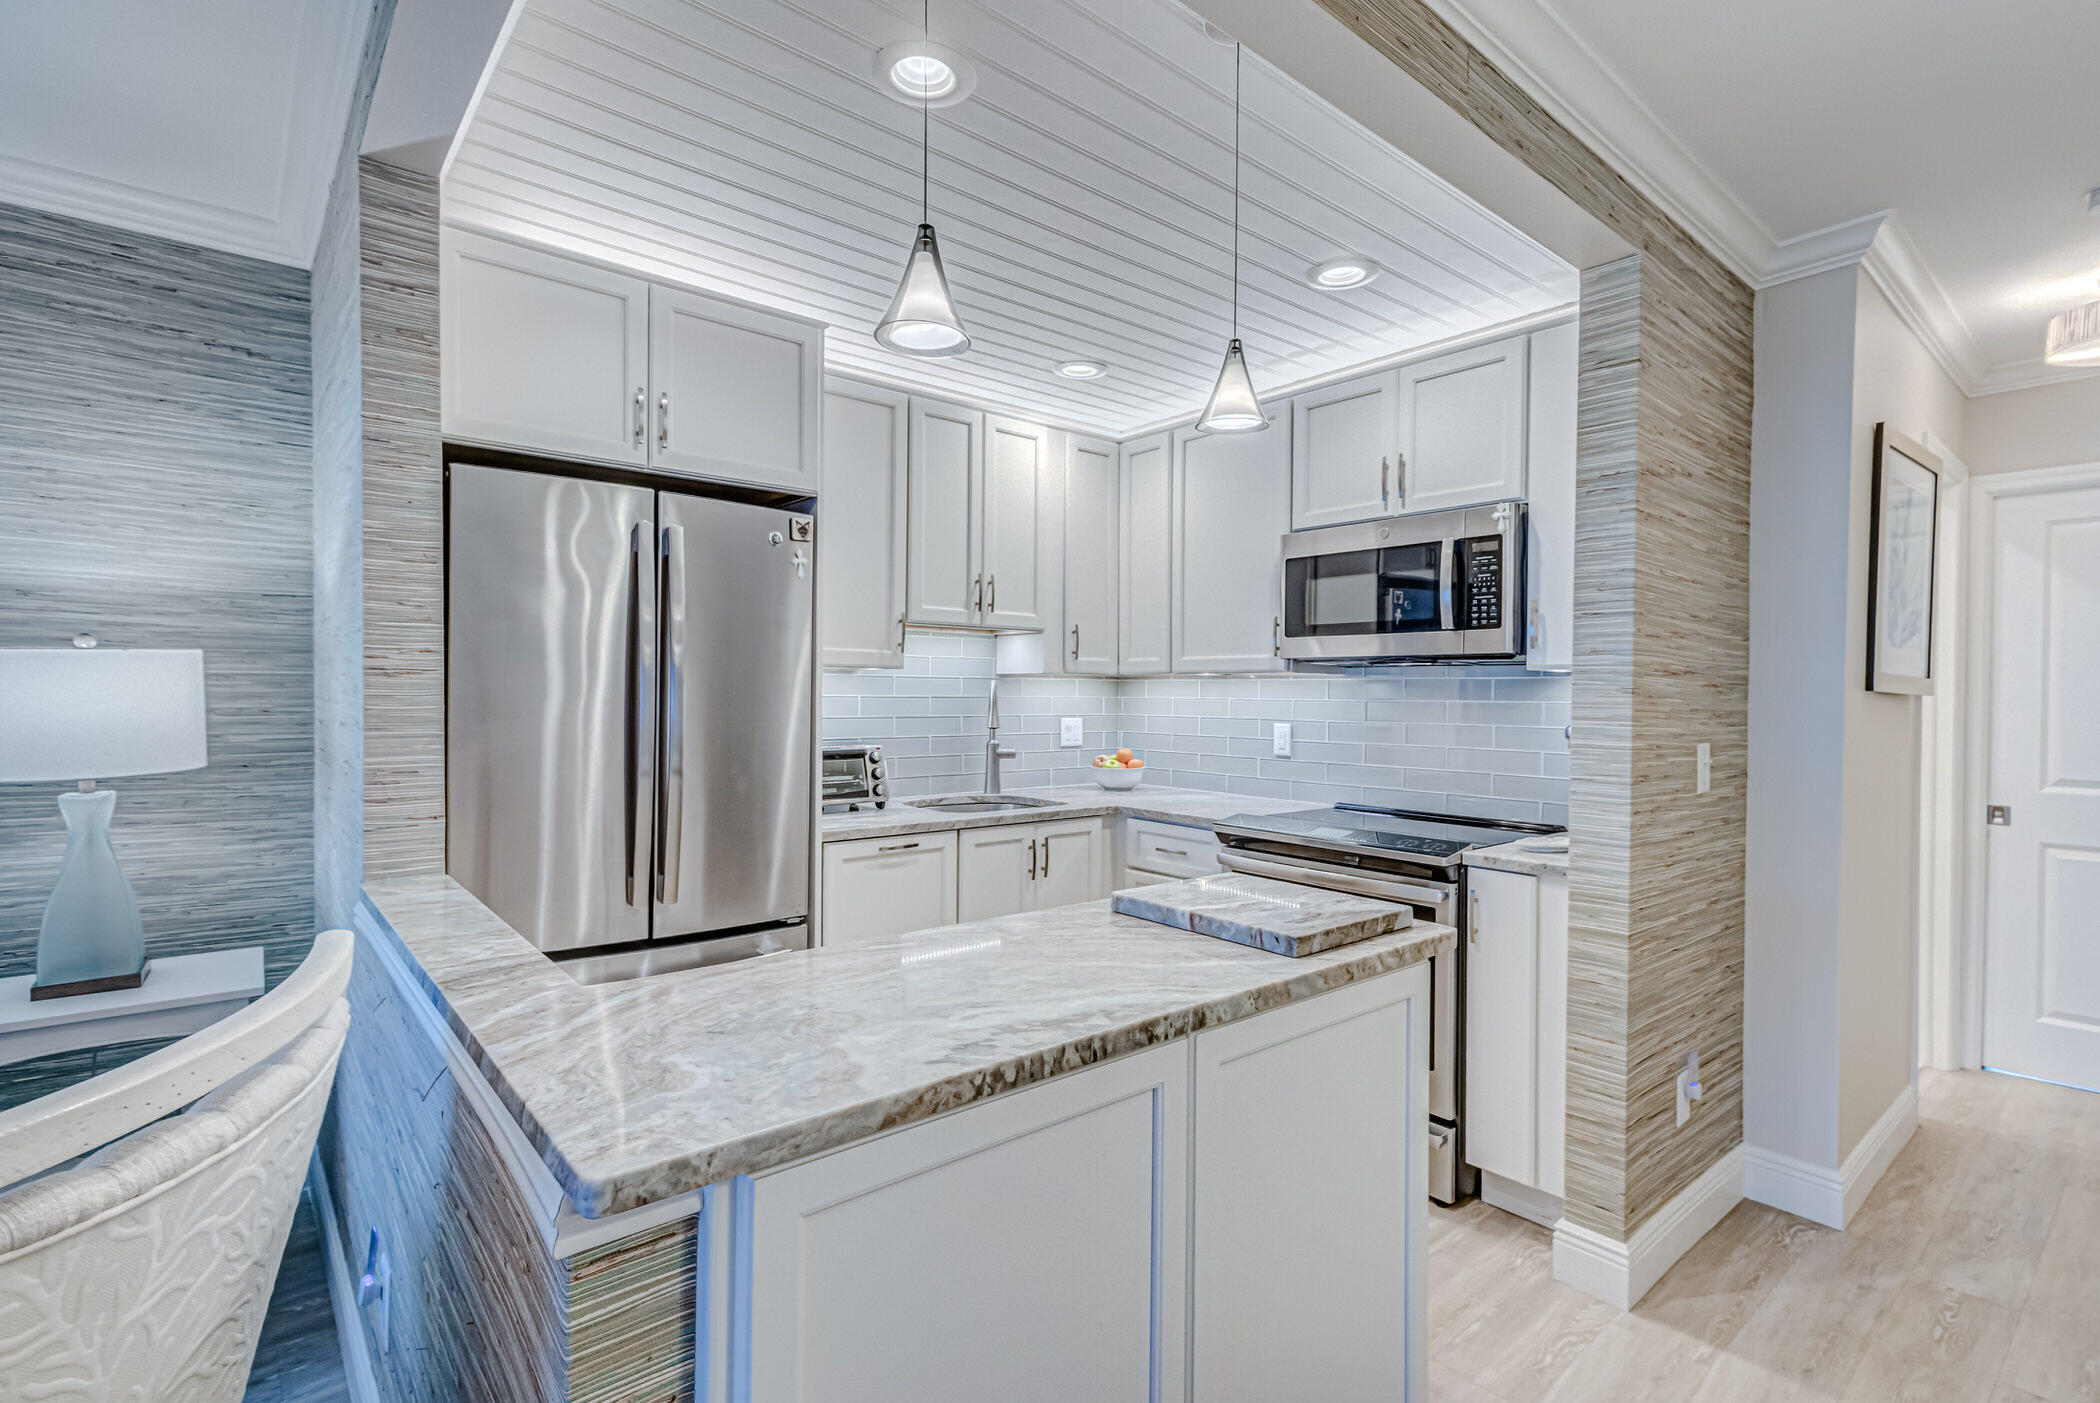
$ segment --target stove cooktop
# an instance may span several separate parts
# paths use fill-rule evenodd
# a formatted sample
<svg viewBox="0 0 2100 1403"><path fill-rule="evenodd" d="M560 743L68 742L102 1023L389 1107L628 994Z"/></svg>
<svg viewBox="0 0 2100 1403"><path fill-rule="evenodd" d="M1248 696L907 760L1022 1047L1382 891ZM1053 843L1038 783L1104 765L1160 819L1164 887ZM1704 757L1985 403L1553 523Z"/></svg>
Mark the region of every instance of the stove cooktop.
<svg viewBox="0 0 2100 1403"><path fill-rule="evenodd" d="M1558 826L1508 821L1477 819L1423 812L1342 805L1326 809L1274 815L1236 815L1217 824L1218 837L1230 847L1235 836L1299 842L1318 847L1365 850L1444 864L1470 848L1499 845L1524 835L1562 832Z"/></svg>

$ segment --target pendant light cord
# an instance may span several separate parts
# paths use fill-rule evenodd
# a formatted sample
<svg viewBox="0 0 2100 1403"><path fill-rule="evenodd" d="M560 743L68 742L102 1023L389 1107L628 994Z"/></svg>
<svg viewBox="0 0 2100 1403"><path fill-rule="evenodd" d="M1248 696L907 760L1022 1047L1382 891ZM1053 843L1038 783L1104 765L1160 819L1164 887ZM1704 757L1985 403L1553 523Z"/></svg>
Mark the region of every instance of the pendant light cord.
<svg viewBox="0 0 2100 1403"><path fill-rule="evenodd" d="M930 97L926 84L922 82L922 224L930 223ZM922 45L930 52L930 0L922 0Z"/></svg>
<svg viewBox="0 0 2100 1403"><path fill-rule="evenodd" d="M1232 339L1237 340L1237 322L1239 302L1240 236L1240 137L1241 115L1241 45L1235 41L1233 213L1233 266Z"/></svg>

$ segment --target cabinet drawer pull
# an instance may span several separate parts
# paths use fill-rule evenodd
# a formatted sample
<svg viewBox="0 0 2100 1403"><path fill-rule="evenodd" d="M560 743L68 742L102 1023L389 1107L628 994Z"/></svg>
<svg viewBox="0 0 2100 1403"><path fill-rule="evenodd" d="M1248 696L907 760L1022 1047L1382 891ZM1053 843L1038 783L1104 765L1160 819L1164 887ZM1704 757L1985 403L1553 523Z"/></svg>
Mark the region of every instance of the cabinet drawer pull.
<svg viewBox="0 0 2100 1403"><path fill-rule="evenodd" d="M1188 850L1169 848L1162 846L1158 846L1154 850L1162 854L1180 857L1188 857Z"/></svg>
<svg viewBox="0 0 2100 1403"><path fill-rule="evenodd" d="M887 845L878 847L878 852L894 852L915 849L922 845L917 841L907 843Z"/></svg>
<svg viewBox="0 0 2100 1403"><path fill-rule="evenodd" d="M1029 877L1032 882L1037 879L1037 854L1038 840L1031 839L1029 850Z"/></svg>

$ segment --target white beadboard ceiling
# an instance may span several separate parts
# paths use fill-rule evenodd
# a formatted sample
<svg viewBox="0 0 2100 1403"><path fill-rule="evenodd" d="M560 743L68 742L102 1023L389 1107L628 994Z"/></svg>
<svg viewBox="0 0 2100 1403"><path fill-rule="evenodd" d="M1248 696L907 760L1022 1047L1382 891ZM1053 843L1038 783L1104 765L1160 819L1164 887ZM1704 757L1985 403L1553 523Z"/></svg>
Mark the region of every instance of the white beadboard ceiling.
<svg viewBox="0 0 2100 1403"><path fill-rule="evenodd" d="M869 334L891 295L919 212L921 114L877 83L875 52L920 34L920 6L907 0L528 0L445 174L446 217L700 285L827 322L832 367L1002 405L1119 438L1194 415L1214 378L1230 319L1233 52L1174 0L935 0L932 38L966 54L979 80L967 100L932 112L932 207L952 288L974 346L956 360L920 361L881 349ZM1245 65L1241 336L1263 392L1572 304L1578 280L1566 264L1248 52ZM1368 254L1385 269L1373 284L1343 293L1313 291L1301 280L1308 265L1341 253ZM1103 359L1111 376L1082 384L1053 375L1057 361Z"/></svg>

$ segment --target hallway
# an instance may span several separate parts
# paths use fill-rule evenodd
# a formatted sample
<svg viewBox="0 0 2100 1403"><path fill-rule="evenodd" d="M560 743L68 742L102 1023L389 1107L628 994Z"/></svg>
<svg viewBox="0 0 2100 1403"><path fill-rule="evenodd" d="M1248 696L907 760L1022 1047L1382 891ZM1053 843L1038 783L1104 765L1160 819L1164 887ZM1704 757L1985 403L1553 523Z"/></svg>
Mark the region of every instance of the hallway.
<svg viewBox="0 0 2100 1403"><path fill-rule="evenodd" d="M1755 1203L1743 1202L1657 1285L1633 1312L1620 1312L1551 1279L1551 1234L1478 1202L1432 1214L1431 1394L1440 1403L1685 1399L1708 1403L1823 1399L2070 1403L2100 1398L2100 1096L1991 1074L1922 1072L1920 1127L1847 1231L1838 1233Z"/></svg>

